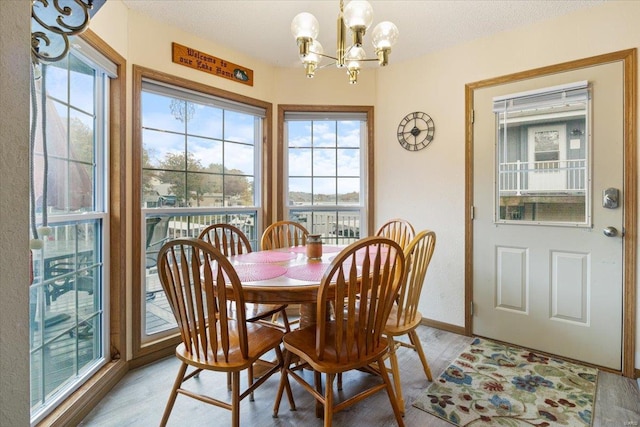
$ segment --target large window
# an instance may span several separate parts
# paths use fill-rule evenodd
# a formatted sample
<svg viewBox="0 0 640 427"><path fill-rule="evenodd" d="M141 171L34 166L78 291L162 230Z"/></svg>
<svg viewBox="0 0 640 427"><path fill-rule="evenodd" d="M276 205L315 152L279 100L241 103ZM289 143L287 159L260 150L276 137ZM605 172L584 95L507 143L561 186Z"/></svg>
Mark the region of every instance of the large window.
<svg viewBox="0 0 640 427"><path fill-rule="evenodd" d="M196 237L208 225L214 223L230 223L244 231L256 249L262 219L262 159L265 107L241 102L194 89L193 85L184 81L185 87L165 83L158 73L155 78L141 77L140 86L140 198L140 269L141 275L140 310L141 346L175 333L175 321L159 281L156 268L158 251L167 240L184 236Z"/></svg>
<svg viewBox="0 0 640 427"><path fill-rule="evenodd" d="M32 211L31 224L33 280L30 289L30 379L32 423L36 423L102 366L108 359L109 328L105 311L109 295L107 283L109 217L107 193L108 159L107 138L109 77L115 77L115 67L79 39L75 44L82 46L82 54L74 48L66 58L58 62L40 66L41 75L35 81L35 91L32 95L32 115L35 126L32 149L32 178L30 187Z"/></svg>
<svg viewBox="0 0 640 427"><path fill-rule="evenodd" d="M321 234L324 243L347 244L367 235L369 231L367 214L369 185L369 115L367 111L304 112L300 111L285 111L284 116L284 144L286 151L284 155L285 217L301 223L312 233Z"/></svg>

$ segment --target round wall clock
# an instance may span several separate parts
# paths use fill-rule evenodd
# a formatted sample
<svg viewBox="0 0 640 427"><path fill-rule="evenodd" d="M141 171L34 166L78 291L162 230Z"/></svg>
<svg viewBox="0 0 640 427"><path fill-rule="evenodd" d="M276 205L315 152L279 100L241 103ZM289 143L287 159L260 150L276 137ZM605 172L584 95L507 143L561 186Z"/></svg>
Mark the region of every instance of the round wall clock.
<svg viewBox="0 0 640 427"><path fill-rule="evenodd" d="M433 119L428 114L421 112L414 112L406 115L401 121L398 127L397 135L399 143L404 148L410 151L417 151L427 147L434 138L435 126Z"/></svg>

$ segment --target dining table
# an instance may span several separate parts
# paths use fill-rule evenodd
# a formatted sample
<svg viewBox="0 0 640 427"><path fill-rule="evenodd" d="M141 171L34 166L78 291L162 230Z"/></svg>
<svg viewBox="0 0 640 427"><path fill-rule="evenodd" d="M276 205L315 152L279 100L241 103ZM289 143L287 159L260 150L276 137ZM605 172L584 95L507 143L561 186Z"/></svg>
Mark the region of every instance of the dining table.
<svg viewBox="0 0 640 427"><path fill-rule="evenodd" d="M323 245L321 258L312 258L307 256L307 246L298 246L258 251L228 257L234 267L242 284L245 301L251 303L278 304L300 304L300 328L316 323L316 307L318 290L323 276L332 261L345 246L337 245Z"/></svg>

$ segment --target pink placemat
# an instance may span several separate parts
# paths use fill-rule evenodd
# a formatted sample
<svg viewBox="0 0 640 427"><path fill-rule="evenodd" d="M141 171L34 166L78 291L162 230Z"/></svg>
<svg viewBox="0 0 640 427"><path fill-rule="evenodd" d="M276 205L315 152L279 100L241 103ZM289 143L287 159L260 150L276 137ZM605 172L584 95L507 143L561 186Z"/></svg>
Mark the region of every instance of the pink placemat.
<svg viewBox="0 0 640 427"><path fill-rule="evenodd" d="M243 282L251 282L272 279L283 275L287 272L287 268L279 265L261 264L241 264L234 267L242 283Z"/></svg>
<svg viewBox="0 0 640 427"><path fill-rule="evenodd" d="M236 256L232 260L243 263L269 263L274 262L287 261L296 258L296 254L290 252L274 251L260 251L256 252L252 252Z"/></svg>
<svg viewBox="0 0 640 427"><path fill-rule="evenodd" d="M343 247L332 245L324 245L322 246L323 250L323 253L331 253L338 252L343 249ZM296 253L306 253L306 246L295 246L289 248L290 251Z"/></svg>
<svg viewBox="0 0 640 427"><path fill-rule="evenodd" d="M328 268L329 264L325 263L309 263L311 264L300 265L288 268L285 276L294 279L307 281L314 282L320 282L326 269Z"/></svg>

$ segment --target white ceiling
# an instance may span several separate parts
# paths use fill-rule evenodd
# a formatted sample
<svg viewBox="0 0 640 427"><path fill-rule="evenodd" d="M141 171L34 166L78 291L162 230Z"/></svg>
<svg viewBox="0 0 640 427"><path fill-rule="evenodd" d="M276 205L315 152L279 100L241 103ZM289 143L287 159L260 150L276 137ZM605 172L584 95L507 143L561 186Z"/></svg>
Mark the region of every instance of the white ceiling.
<svg viewBox="0 0 640 427"><path fill-rule="evenodd" d="M305 11L315 15L321 25L318 38L327 54L335 54L336 20L339 9L339 0L313 0L122 0L127 7L160 22L163 22L279 67L293 67L300 66L296 44L290 31L291 21L296 14ZM604 0L370 0L374 13L373 27L384 19L395 23L400 33L398 43L393 47L390 59L391 63L401 62L471 40L567 14L575 10L601 4ZM371 58L373 53L369 37L365 36L365 48Z"/></svg>

